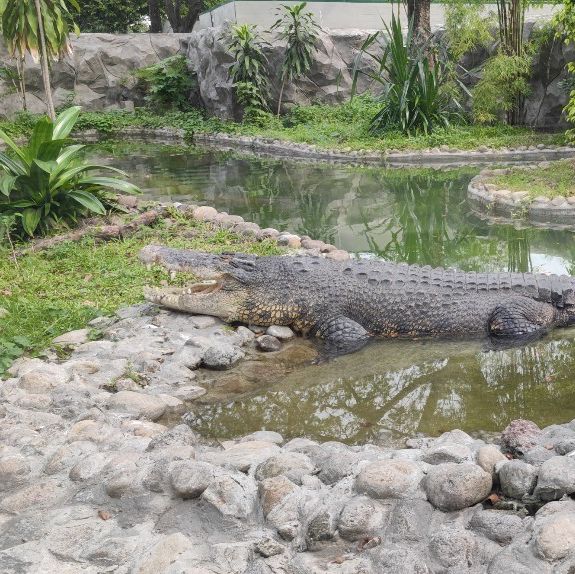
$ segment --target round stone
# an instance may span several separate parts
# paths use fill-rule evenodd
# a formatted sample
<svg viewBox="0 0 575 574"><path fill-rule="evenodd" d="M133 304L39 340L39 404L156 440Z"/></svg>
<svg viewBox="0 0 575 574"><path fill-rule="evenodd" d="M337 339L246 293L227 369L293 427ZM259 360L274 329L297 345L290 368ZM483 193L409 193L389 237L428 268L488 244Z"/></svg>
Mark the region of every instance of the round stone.
<svg viewBox="0 0 575 574"><path fill-rule="evenodd" d="M224 370L229 368L244 357L244 353L238 348L228 343L218 343L207 348L203 357L203 366L216 370Z"/></svg>
<svg viewBox="0 0 575 574"><path fill-rule="evenodd" d="M558 500L565 495L569 495L575 492L575 461L572 457L562 456L555 456L542 463L539 469L539 475L534 495L544 501Z"/></svg>
<svg viewBox="0 0 575 574"><path fill-rule="evenodd" d="M182 498L197 498L206 490L213 479L215 475L216 467L208 463L199 461L189 460L172 462L169 471L171 484L176 494Z"/></svg>
<svg viewBox="0 0 575 574"><path fill-rule="evenodd" d="M535 538L535 547L539 555L545 559L554 561L560 560L569 554L575 547L575 516L573 513L565 514L562 513L547 520L539 529Z"/></svg>
<svg viewBox="0 0 575 574"><path fill-rule="evenodd" d="M486 445L479 448L477 455L477 464L485 471L493 475L495 471L495 465L499 462L508 460L502 452L498 448L493 445Z"/></svg>
<svg viewBox="0 0 575 574"><path fill-rule="evenodd" d="M537 469L531 465L519 460L511 460L504 463L499 468L499 478L503 494L510 497L520 499L524 496L532 493L537 481Z"/></svg>
<svg viewBox="0 0 575 574"><path fill-rule="evenodd" d="M210 206L202 206L196 208L193 212L193 216L195 219L209 221L215 220L218 213L216 209Z"/></svg>
<svg viewBox="0 0 575 574"><path fill-rule="evenodd" d="M264 352L274 352L280 350L281 346L280 342L277 338L270 335L262 335L256 339L256 345L258 349Z"/></svg>
<svg viewBox="0 0 575 574"><path fill-rule="evenodd" d="M376 461L365 466L356 477L355 489L358 493L365 494L377 499L415 497L424 474L418 465L408 460L393 459Z"/></svg>
<svg viewBox="0 0 575 574"><path fill-rule="evenodd" d="M531 421L522 419L518 419L511 422L502 433L501 438L501 446L503 451L507 451L516 454L523 454L536 445L541 435L541 430L536 424Z"/></svg>
<svg viewBox="0 0 575 574"><path fill-rule="evenodd" d="M423 485L429 500L435 507L448 512L462 509L473 505L485 499L490 493L492 486L492 479L491 475L475 464L465 463L460 464L446 463L431 468L428 473Z"/></svg>
<svg viewBox="0 0 575 574"><path fill-rule="evenodd" d="M313 474L317 470L315 466L307 455L300 453L287 451L271 457L257 467L255 477L259 481L281 475L286 477L296 484L301 484L302 476Z"/></svg>
<svg viewBox="0 0 575 574"><path fill-rule="evenodd" d="M267 334L280 340L287 340L292 339L295 335L291 328L286 326L273 325L267 328L266 334Z"/></svg>

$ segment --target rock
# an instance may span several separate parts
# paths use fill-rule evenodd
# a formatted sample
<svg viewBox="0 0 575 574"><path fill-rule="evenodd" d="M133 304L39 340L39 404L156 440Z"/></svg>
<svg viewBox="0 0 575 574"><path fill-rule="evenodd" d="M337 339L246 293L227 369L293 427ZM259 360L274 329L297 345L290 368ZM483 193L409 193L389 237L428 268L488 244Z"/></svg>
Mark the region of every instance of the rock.
<svg viewBox="0 0 575 574"><path fill-rule="evenodd" d="M425 452L422 459L423 461L433 465L441 464L447 462L458 463L468 461L472 461L473 457L472 451L465 445L454 443L444 443L435 446Z"/></svg>
<svg viewBox="0 0 575 574"><path fill-rule="evenodd" d="M508 460L498 448L493 445L486 445L479 448L477 452L477 464L485 471L489 473L494 477L495 475L495 465L499 462Z"/></svg>
<svg viewBox="0 0 575 574"><path fill-rule="evenodd" d="M266 334L276 338L280 340L287 340L292 339L295 335L290 327L284 326L272 325L266 330Z"/></svg>
<svg viewBox="0 0 575 574"><path fill-rule="evenodd" d="M252 478L240 473L217 475L206 490L202 493L201 498L215 507L223 516L232 516L238 518L246 518L253 512L257 494L257 489L255 481Z"/></svg>
<svg viewBox="0 0 575 574"><path fill-rule="evenodd" d="M453 463L446 463L438 466L431 467L424 481L423 486L429 500L435 507L447 512L462 509L475 504L485 499L490 493L492 486L492 477L477 465L466 463L457 464Z"/></svg>
<svg viewBox="0 0 575 574"><path fill-rule="evenodd" d="M230 368L234 364L240 360L246 355L238 348L228 343L223 342L210 346L205 350L202 364L207 368L218 370L225 370Z"/></svg>
<svg viewBox="0 0 575 574"><path fill-rule="evenodd" d="M193 213L193 217L198 220L211 221L215 219L218 213L217 210L210 206L201 206L194 209Z"/></svg>
<svg viewBox="0 0 575 574"><path fill-rule="evenodd" d="M472 517L469 523L468 528L499 544L505 545L510 544L514 538L523 532L523 524L521 518L515 514L497 510L478 510Z"/></svg>
<svg viewBox="0 0 575 574"><path fill-rule="evenodd" d="M68 332L53 339L54 344L63 346L67 347L72 346L76 346L85 343L89 341L89 329L85 328Z"/></svg>
<svg viewBox="0 0 575 574"><path fill-rule="evenodd" d="M325 257L336 261L345 261L350 259L350 256L348 252L344 250L338 249L336 249L327 253L326 253Z"/></svg>
<svg viewBox="0 0 575 574"><path fill-rule="evenodd" d="M258 466L255 473L256 480L260 481L277 476L283 475L296 484L301 484L303 475L310 475L317 471L309 457L304 454L295 452L283 452L269 458Z"/></svg>
<svg viewBox="0 0 575 574"><path fill-rule="evenodd" d="M281 554L285 551L285 547L280 543L272 538L266 537L259 540L255 543L255 550L261 555L266 558L267 558Z"/></svg>
<svg viewBox="0 0 575 574"><path fill-rule="evenodd" d="M537 553L544 559L554 561L560 560L565 557L575 549L575 513L561 513L546 520L541 526L537 525L535 537L535 548Z"/></svg>
<svg viewBox="0 0 575 574"><path fill-rule="evenodd" d="M276 432L272 431L257 431L241 438L239 442L260 441L264 441L272 443L279 445L283 444L284 440L282 435Z"/></svg>
<svg viewBox="0 0 575 574"><path fill-rule="evenodd" d="M180 424L152 438L146 449L148 452L162 449L173 446L194 446L198 444L199 438L189 426L185 424Z"/></svg>
<svg viewBox="0 0 575 574"><path fill-rule="evenodd" d="M285 498L297 490L297 486L286 477L284 476L279 476L267 479L264 479L259 486L259 490L262 508L265 517Z"/></svg>
<svg viewBox="0 0 575 574"><path fill-rule="evenodd" d="M397 460L382 460L367 464L359 473L355 481L355 488L356 492L370 496L377 499L393 498L422 497L419 487L424 475L419 466L411 461L395 459Z"/></svg>
<svg viewBox="0 0 575 574"><path fill-rule="evenodd" d="M519 419L511 422L502 433L501 438L501 446L503 451L521 455L536 445L541 435L541 430L534 422L526 420Z"/></svg>
<svg viewBox="0 0 575 574"><path fill-rule="evenodd" d="M144 551L144 555L137 561L137 565L133 570L133 574L157 574L168 571L169 566L173 563L178 556L190 548L192 541L181 533L177 532L166 536L164 536L149 549Z"/></svg>
<svg viewBox="0 0 575 574"><path fill-rule="evenodd" d="M264 441L248 441L235 444L223 451L204 453L203 458L209 462L221 466L225 466L243 472L247 472L252 466L256 466L271 457L277 454L280 450L276 444Z"/></svg>
<svg viewBox="0 0 575 574"><path fill-rule="evenodd" d="M272 336L268 335L262 335L256 339L256 345L258 349L264 352L274 352L280 350L281 346L280 341L276 338Z"/></svg>
<svg viewBox="0 0 575 574"><path fill-rule="evenodd" d="M251 342L255 339L255 335L253 331L244 326L239 326L236 330L236 334L238 337L241 345L245 345Z"/></svg>
<svg viewBox="0 0 575 574"><path fill-rule="evenodd" d="M473 535L456 524L447 524L441 526L431 537L429 543L429 548L431 556L444 568L454 568L454 572L460 571L461 572L468 571L468 567L473 564L477 544Z"/></svg>
<svg viewBox="0 0 575 574"><path fill-rule="evenodd" d="M111 410L123 411L133 414L139 418L155 421L161 417L166 410L167 406L166 402L161 398L156 396L130 391L121 391L112 395L108 401L108 405Z"/></svg>
<svg viewBox="0 0 575 574"><path fill-rule="evenodd" d="M385 537L388 541L399 544L407 543L414 544L424 542L428 536L434 510L433 506L427 501L418 499L412 500L406 499L398 502L390 511L385 532Z"/></svg>
<svg viewBox="0 0 575 574"><path fill-rule="evenodd" d="M48 392L60 385L64 385L68 382L70 377L65 368L60 365L55 365L46 363L39 367L28 370L20 376L18 386L23 389L31 393L39 394Z"/></svg>
<svg viewBox="0 0 575 574"><path fill-rule="evenodd" d="M504 495L514 498L520 499L524 496L531 494L533 491L537 482L537 468L519 460L510 460L502 464L498 469L498 473L502 491Z"/></svg>
<svg viewBox="0 0 575 574"><path fill-rule="evenodd" d="M352 542L364 538L368 538L376 535L383 530L385 523L385 519L389 512L389 507L382 506L378 501L375 501L365 496L355 496L344 505L339 520L338 529L341 537Z"/></svg>
<svg viewBox="0 0 575 574"><path fill-rule="evenodd" d="M543 463L539 469L539 474L536 487L535 486L534 496L544 501L558 500L566 494L569 495L575 492L575 461L572 457L560 456L556 456Z"/></svg>
<svg viewBox="0 0 575 574"><path fill-rule="evenodd" d="M208 487L216 474L217 468L208 463L192 460L186 460L182 461L176 461L171 464L169 470L170 481L173 488L177 495L182 498L198 498Z"/></svg>

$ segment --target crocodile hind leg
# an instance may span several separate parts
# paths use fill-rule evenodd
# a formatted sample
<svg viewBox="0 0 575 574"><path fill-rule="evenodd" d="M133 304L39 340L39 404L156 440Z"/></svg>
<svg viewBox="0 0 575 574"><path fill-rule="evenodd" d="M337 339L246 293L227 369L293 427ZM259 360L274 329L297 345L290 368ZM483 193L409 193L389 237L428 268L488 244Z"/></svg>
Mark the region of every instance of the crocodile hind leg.
<svg viewBox="0 0 575 574"><path fill-rule="evenodd" d="M360 324L345 316L337 316L326 321L317 326L313 334L323 341L320 363L322 359L332 358L337 356L354 352L363 347L371 338L369 334Z"/></svg>
<svg viewBox="0 0 575 574"><path fill-rule="evenodd" d="M515 297L498 304L492 312L488 322L488 332L492 341L497 345L510 346L522 344L542 337L555 325L557 317L557 310L551 305L533 300L525 297Z"/></svg>

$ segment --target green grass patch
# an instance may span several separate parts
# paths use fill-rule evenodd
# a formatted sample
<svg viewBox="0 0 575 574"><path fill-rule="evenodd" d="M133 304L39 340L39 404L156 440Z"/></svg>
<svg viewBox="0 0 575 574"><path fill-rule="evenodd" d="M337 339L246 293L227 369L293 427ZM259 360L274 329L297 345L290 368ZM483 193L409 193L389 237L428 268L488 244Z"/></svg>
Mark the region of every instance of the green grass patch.
<svg viewBox="0 0 575 574"><path fill-rule="evenodd" d="M98 316L112 314L120 307L143 301L142 289L145 284L159 284L163 281L172 284L182 283L186 277L178 277L171 282L168 273L158 267L148 271L137 259L138 252L145 244L154 243L214 252L237 251L260 254L275 254L280 252L276 244L268 240L260 242L252 241L230 231L218 229L206 224L180 217L160 223L155 228L143 228L131 237L121 240L98 244L92 239L64 243L42 252L29 253L19 258L17 266L6 248L0 248L0 307L8 311L0 314L0 374L21 353L37 354L49 346L53 338L68 331L85 327L88 321Z"/></svg>
<svg viewBox="0 0 575 574"><path fill-rule="evenodd" d="M564 133L550 134L536 132L528 128L500 125L489 126L467 125L453 125L448 128L435 130L432 134L407 136L399 132L389 132L382 135L374 135L369 132L370 121L378 109L378 104L368 97L360 97L340 105L320 105L298 106L285 116L278 118L273 115L258 117L256 123L224 121L208 117L202 111L172 112L161 115L145 109L139 109L134 112L115 111L107 112L86 112L81 115L77 125L78 130L94 129L105 135L120 133L127 127L154 128L171 127L183 129L190 139L197 133L225 132L240 135L249 135L316 145L320 148L381 151L393 149L400 150L414 150L444 146L454 149L468 150L483 146L496 148L528 146L542 143L548 145L562 145L566 142ZM29 114L22 114L10 122L0 122L0 127L15 137L29 134L37 118Z"/></svg>
<svg viewBox="0 0 575 574"><path fill-rule="evenodd" d="M487 180L501 189L508 189L512 191L523 191L528 192L528 199L532 200L539 195L550 198L561 196L567 197L575 196L575 163L571 159L552 162L548 167L531 170L516 169L507 174L491 177Z"/></svg>

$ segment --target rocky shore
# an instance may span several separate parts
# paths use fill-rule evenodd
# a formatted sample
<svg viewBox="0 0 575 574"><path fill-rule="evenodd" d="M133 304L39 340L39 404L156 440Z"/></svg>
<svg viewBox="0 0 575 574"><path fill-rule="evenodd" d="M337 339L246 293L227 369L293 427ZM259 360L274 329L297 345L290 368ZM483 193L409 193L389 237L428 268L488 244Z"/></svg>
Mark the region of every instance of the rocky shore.
<svg viewBox="0 0 575 574"><path fill-rule="evenodd" d="M303 438L287 439L268 429L231 441L206 440L181 421L181 416L206 390L199 383L202 373L230 370L244 357L262 352L262 338L273 338L281 347L293 336L287 329L231 329L211 317L181 315L146 304L121 309L115 317L94 319L88 328L58 337L44 359L18 359L10 369L10 378L0 383L0 570L1 574L80 573L258 574L383 573L568 573L575 568L575 458L575 422L541 429L527 421L515 421L502 433L499 445L487 444L455 429L436 438L410 438L403 449L375 445L349 446L336 442L319 443Z"/></svg>
<svg viewBox="0 0 575 574"><path fill-rule="evenodd" d="M528 191L512 191L496 185L489 179L494 176L510 174L510 168L501 168L499 169L484 169L470 181L468 188L468 197L478 210L491 216L500 216L512 219L524 219L536 224L574 227L575 223L575 196L568 197L558 196L552 198L540 195L530 200ZM543 161L519 167L515 166L513 170L536 170L550 168L553 164L547 161Z"/></svg>

